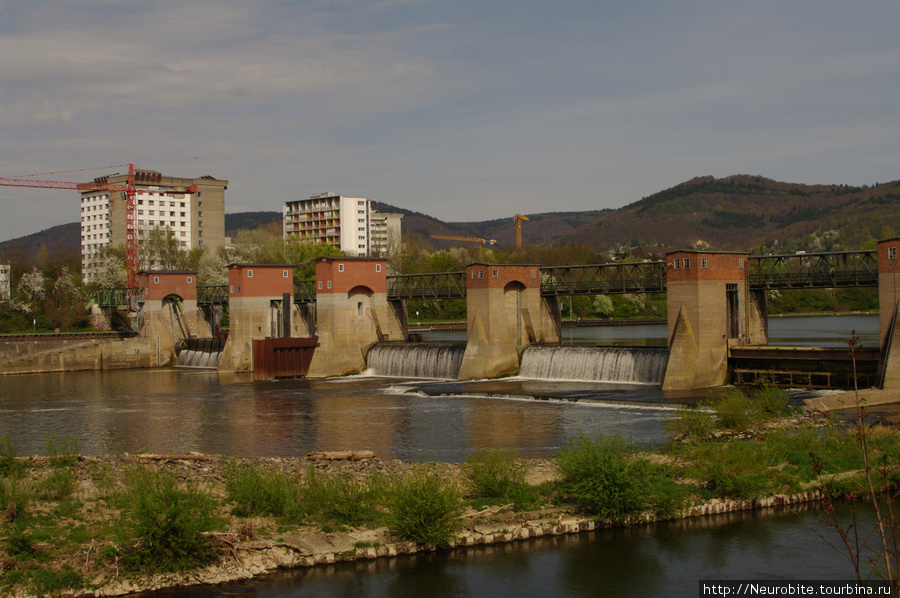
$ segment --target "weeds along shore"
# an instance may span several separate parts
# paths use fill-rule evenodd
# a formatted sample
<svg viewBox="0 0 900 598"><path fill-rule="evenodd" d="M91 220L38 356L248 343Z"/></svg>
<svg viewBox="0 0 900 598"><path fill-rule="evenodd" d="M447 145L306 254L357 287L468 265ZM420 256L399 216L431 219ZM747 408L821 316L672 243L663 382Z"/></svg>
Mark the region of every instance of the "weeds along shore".
<svg viewBox="0 0 900 598"><path fill-rule="evenodd" d="M787 395L775 388L763 388L748 394L733 389L706 405L680 409L670 420L673 441L650 452L627 438L581 432L553 459L521 459L515 449L477 451L462 464L421 463L381 460L363 453L290 458L256 458L201 455L146 455L80 456L76 438L47 438L45 456L19 457L11 439L0 436L0 594L19 596L62 595L120 595L138 591L247 578L283 567L305 566L577 532L607 527L865 494L858 429L787 406ZM871 424L864 438L882 493L897 488L900 438L894 429Z"/></svg>

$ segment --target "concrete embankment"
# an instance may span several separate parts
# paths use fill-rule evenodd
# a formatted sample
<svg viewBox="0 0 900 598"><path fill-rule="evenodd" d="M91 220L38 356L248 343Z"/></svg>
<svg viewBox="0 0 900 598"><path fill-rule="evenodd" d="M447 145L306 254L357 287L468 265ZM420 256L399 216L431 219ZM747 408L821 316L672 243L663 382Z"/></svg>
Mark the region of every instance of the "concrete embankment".
<svg viewBox="0 0 900 598"><path fill-rule="evenodd" d="M171 363L172 355L162 354L154 339L112 333L87 335L67 334L0 336L0 374L15 374L154 367Z"/></svg>

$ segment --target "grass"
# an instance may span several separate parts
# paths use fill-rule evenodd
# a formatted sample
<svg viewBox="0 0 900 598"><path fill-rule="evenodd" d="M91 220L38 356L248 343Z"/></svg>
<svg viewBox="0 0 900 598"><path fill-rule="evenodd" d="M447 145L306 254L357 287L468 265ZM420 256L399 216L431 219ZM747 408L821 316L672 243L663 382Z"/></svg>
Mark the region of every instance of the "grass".
<svg viewBox="0 0 900 598"><path fill-rule="evenodd" d="M232 458L226 465L225 473L227 494L234 505L233 513L240 517L263 516L270 516L296 523L302 522L304 517L298 480L292 478L281 472L266 470L250 465L242 465Z"/></svg>

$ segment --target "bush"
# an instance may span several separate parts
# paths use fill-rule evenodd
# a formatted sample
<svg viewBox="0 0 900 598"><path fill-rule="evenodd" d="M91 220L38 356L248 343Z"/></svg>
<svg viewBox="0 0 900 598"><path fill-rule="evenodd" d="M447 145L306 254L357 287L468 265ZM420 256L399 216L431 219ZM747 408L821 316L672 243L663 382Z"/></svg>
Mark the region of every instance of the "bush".
<svg viewBox="0 0 900 598"><path fill-rule="evenodd" d="M730 388L725 393L714 405L715 410L719 423L727 429L736 430L745 430L750 424L753 419L751 415L753 408L749 399L740 389Z"/></svg>
<svg viewBox="0 0 900 598"><path fill-rule="evenodd" d="M764 386L754 393L752 399L754 409L759 419L768 419L786 414L788 410L788 394L781 388L770 386Z"/></svg>
<svg viewBox="0 0 900 598"><path fill-rule="evenodd" d="M620 435L599 436L597 440L593 440L580 432L560 454L557 460L559 470L563 477L560 488L567 498L587 511L605 518L620 520L630 515L648 510L670 514L680 506L684 495L669 478L666 468L654 464L637 454L639 446Z"/></svg>
<svg viewBox="0 0 900 598"><path fill-rule="evenodd" d="M126 472L125 481L126 489L121 499L123 539L121 545L129 547L123 551L120 561L127 568L151 571L156 570L177 571L209 563L215 558L215 553L204 533L214 530L221 526L221 520L216 513L216 504L210 495L193 488L181 489L173 477L147 468L136 467Z"/></svg>
<svg viewBox="0 0 900 598"><path fill-rule="evenodd" d="M530 492L525 480L526 465L518 460L518 451L514 448L502 450L482 450L469 457L463 467L463 472L470 486L472 493L479 497L501 499L505 502L512 502L519 509L527 499Z"/></svg>
<svg viewBox="0 0 900 598"><path fill-rule="evenodd" d="M723 443L708 443L700 445L689 452L688 458L693 464L687 473L690 477L704 481L706 487L718 497L736 499L745 499L758 497L772 490L774 483L782 477L775 474L771 467L771 457L754 442L735 441Z"/></svg>
<svg viewBox="0 0 900 598"><path fill-rule="evenodd" d="M677 436L694 439L705 439L712 435L716 428L716 422L712 412L702 405L690 406L682 405L677 408L676 415L667 420L667 428Z"/></svg>
<svg viewBox="0 0 900 598"><path fill-rule="evenodd" d="M34 490L32 482L29 480L9 477L0 478L0 509L3 512L0 515L4 520L12 522L23 512L27 506L34 498Z"/></svg>
<svg viewBox="0 0 900 598"><path fill-rule="evenodd" d="M233 512L239 516L271 516L285 518L296 523L303 520L299 482L288 475L273 471L264 471L249 465L242 466L232 459L225 467L226 489L230 499L235 505Z"/></svg>
<svg viewBox="0 0 900 598"><path fill-rule="evenodd" d="M306 512L317 519L327 531L348 525L357 526L374 521L379 517L374 498L379 494L377 482L366 485L345 474L328 476L322 476L311 467L307 476L307 482L302 495L302 502Z"/></svg>
<svg viewBox="0 0 900 598"><path fill-rule="evenodd" d="M397 536L424 545L434 546L447 544L454 536L461 526L460 516L462 512L461 494L457 485L453 482L445 479L431 468L421 468L400 478L391 487L388 502L390 508L389 525L391 532Z"/></svg>

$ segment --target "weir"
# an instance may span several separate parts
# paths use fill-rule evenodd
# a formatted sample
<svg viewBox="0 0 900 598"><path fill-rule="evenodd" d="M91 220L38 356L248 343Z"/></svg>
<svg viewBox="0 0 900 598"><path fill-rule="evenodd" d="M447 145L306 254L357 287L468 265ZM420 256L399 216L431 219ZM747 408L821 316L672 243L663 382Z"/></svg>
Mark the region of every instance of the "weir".
<svg viewBox="0 0 900 598"><path fill-rule="evenodd" d="M366 357L367 369L375 375L420 378L457 379L466 347L466 343L377 343L370 348Z"/></svg>
<svg viewBox="0 0 900 598"><path fill-rule="evenodd" d="M187 339L176 347L177 358L176 367L207 369L217 369L221 354L224 347L225 341L218 339Z"/></svg>
<svg viewBox="0 0 900 598"><path fill-rule="evenodd" d="M530 346L523 352L519 376L524 378L598 381L609 382L629 382L651 384L660 384L664 377L668 355L668 349L661 347L574 347Z"/></svg>

